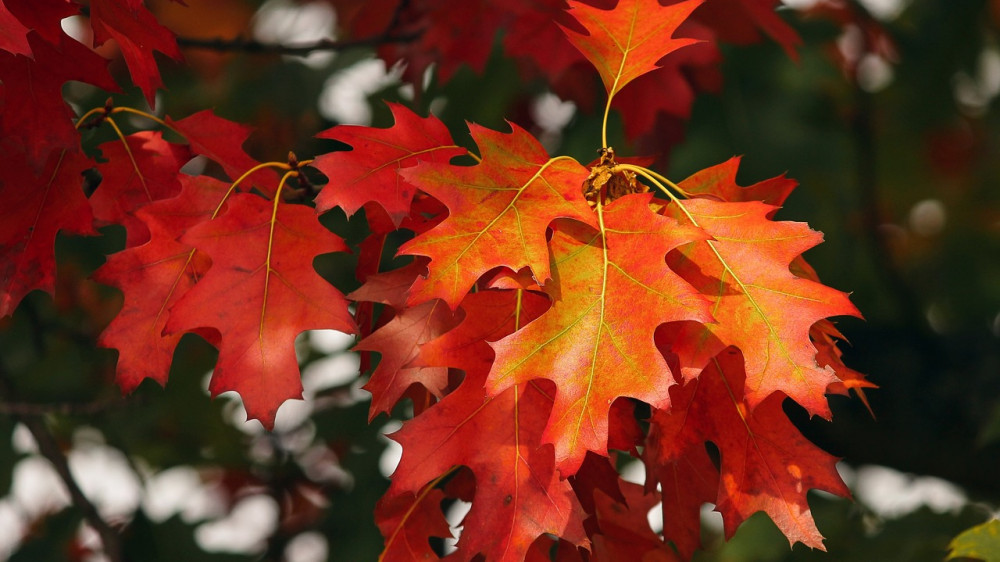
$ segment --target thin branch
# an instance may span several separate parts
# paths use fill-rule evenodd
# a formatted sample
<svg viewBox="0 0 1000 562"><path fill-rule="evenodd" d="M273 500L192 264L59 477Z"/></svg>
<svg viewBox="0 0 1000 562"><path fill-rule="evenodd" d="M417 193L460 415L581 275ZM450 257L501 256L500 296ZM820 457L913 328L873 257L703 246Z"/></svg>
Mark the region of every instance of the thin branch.
<svg viewBox="0 0 1000 562"><path fill-rule="evenodd" d="M13 417L27 428L34 438L39 447L39 451L53 466L68 492L72 503L82 514L87 523L99 534L105 554L111 562L122 562L123 560L120 535L100 515L94 504L86 497L71 473L67 458L60 448L55 438L42 418L35 415L23 415L14 413ZM0 364L0 392L9 399L14 398L14 393L5 367Z"/></svg>
<svg viewBox="0 0 1000 562"><path fill-rule="evenodd" d="M177 44L183 48L212 50L222 52L231 52L235 51L252 54L272 54L306 56L314 52L339 51L364 47L373 47L385 44L412 42L420 36L419 32L391 36L381 35L361 39L339 40L322 39L318 41L296 45L291 45L279 43L267 43L240 37L227 39L223 38L208 39L177 36Z"/></svg>
<svg viewBox="0 0 1000 562"><path fill-rule="evenodd" d="M51 414L58 415L93 415L110 409L120 402L120 399L107 399L83 403L70 402L54 403L40 403L8 402L0 401L0 415L21 416L42 416Z"/></svg>

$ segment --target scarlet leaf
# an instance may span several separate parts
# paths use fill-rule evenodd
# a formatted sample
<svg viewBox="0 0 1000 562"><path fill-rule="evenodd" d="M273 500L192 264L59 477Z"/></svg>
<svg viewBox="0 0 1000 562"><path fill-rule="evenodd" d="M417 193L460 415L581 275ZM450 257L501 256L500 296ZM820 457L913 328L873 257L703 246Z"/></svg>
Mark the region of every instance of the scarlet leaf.
<svg viewBox="0 0 1000 562"><path fill-rule="evenodd" d="M181 60L181 55L173 33L158 23L156 19L139 0L92 0L90 6L91 24L93 28L95 44L102 44L112 38L118 43L134 83L142 90L148 103L152 106L155 100L155 90L163 84L153 55L154 49L176 60Z"/></svg>
<svg viewBox="0 0 1000 562"><path fill-rule="evenodd" d="M759 202L727 203L698 198L683 202L683 212L675 203L668 207L668 212L682 220L693 220L715 240L689 244L671 255L671 266L713 302L713 314L718 322L704 327L713 338L699 337L687 342L677 342L674 349L688 365L697 366L705 357L721 351L720 346L736 345L745 354L747 375L746 398L753 408L774 392L782 391L812 413L829 419L831 413L824 394L828 386L838 380L832 369L822 368L816 362L816 349L809 337L810 328L815 322L833 315L859 315L844 293L792 274L788 265L801 253L819 243L823 236L802 223L768 221L775 208Z"/></svg>
<svg viewBox="0 0 1000 562"><path fill-rule="evenodd" d="M27 35L30 29L24 26L20 20L13 14L12 14L4 3L0 2L0 50L6 51L15 55L31 56L31 49L27 39Z"/></svg>
<svg viewBox="0 0 1000 562"><path fill-rule="evenodd" d="M380 560L393 561L397 560L406 561L440 560L431 548L428 539L432 536L450 539L451 535L448 523L441 511L440 504L444 497L441 490L427 486L416 493L405 493L393 496L387 495L378 502L375 512L375 521L386 540Z"/></svg>
<svg viewBox="0 0 1000 562"><path fill-rule="evenodd" d="M555 380L557 387L554 408L542 441L554 443L559 470L565 477L575 473L588 450L606 455L608 443L608 414L613 400L625 395L664 409L669 404L668 389L675 379L654 343L654 332L659 324L681 320L710 321L707 301L667 267L663 256L673 248L704 237L699 231L649 211L650 194L636 194L620 198L601 211L601 232L571 222L559 222L551 240L553 280L544 287L554 303L550 310L523 329L493 344L497 354L487 385L492 396L512 385L540 378Z"/></svg>
<svg viewBox="0 0 1000 562"><path fill-rule="evenodd" d="M588 174L587 170L568 157L550 159L541 145L527 132L514 124L512 134L503 134L470 124L470 131L481 151L482 161L474 166L456 166L443 163L423 162L402 172L403 177L447 206L450 214L441 224L403 245L399 253L431 257L427 279L418 279L411 290L408 303L413 304L441 297L453 310L479 277L493 268L504 266L514 271L529 267L538 281L542 282L550 277L548 249L545 236L548 225L556 218L571 218L596 226L595 217L581 194L581 185Z"/></svg>
<svg viewBox="0 0 1000 562"><path fill-rule="evenodd" d="M715 503L719 486L719 473L701 442L682 449L680 453L660 451L664 448L681 447L669 438L661 438L659 425L652 424L644 456L647 466L647 488L660 484L661 493L664 540L671 541L682 559L690 560L701 544L701 506L705 503ZM680 411L687 411L688 405L675 403L673 407ZM671 416L672 420L682 419L678 416Z"/></svg>
<svg viewBox="0 0 1000 562"><path fill-rule="evenodd" d="M259 419L268 428L272 427L278 407L287 399L301 397L301 384L293 342L300 332L311 329L335 329L346 332L356 331L342 294L318 275L312 265L313 258L319 254L347 249L341 239L320 225L313 210L307 207L281 203L275 204L255 195L237 193L229 198L227 211L217 219L199 224L188 231L180 240L209 255L213 263L207 274L173 307L165 333L202 328L215 328L221 335L219 358L209 387L213 396L228 390L237 391L243 399L249 418Z"/></svg>
<svg viewBox="0 0 1000 562"><path fill-rule="evenodd" d="M442 302L435 300L402 310L393 319L357 344L353 350L378 352L382 358L364 388L373 394L369 417L369 421L381 412L389 413L410 386L414 384L421 384L432 394L440 399L443 395L448 383L447 367L412 367L408 364L417 357L421 345L439 336L452 326L452 313Z"/></svg>
<svg viewBox="0 0 1000 562"><path fill-rule="evenodd" d="M252 132L252 128L217 116L210 110L204 110L177 121L167 117L166 121L171 127L179 132L188 140L192 152L206 157L218 163L234 181L259 163L252 158L241 148ZM273 176L261 171L249 176L250 182L256 183L263 191L270 194L273 190Z"/></svg>
<svg viewBox="0 0 1000 562"><path fill-rule="evenodd" d="M625 497L625 502L616 501L600 490L595 491L594 497L598 524L600 531L594 538L593 561L598 562L613 562L623 560L633 560L647 562L678 562L679 558L659 537L650 527L647 516L648 512L657 504L659 499L656 493L644 494L642 487L622 480L620 486Z"/></svg>
<svg viewBox="0 0 1000 562"><path fill-rule="evenodd" d="M846 497L849 493L834 467L837 460L807 441L789 421L781 406L785 397L780 393L772 394L755 408L739 397L744 395L743 359L737 349L730 347L714 359L697 379L676 390L672 409L654 411L650 438L652 453L648 459L657 475L659 465L686 457L690 448L702 448L704 440L714 442L722 454L716 509L722 513L726 536L730 538L739 525L757 511L765 511L791 542L802 542L810 547L823 549L822 538L812 518L806 496L809 489L820 489ZM710 481L715 476L710 473L703 476Z"/></svg>
<svg viewBox="0 0 1000 562"><path fill-rule="evenodd" d="M80 152L63 150L50 152L42 170L37 174L26 158L15 155L8 160L0 173L3 180L0 184L0 207L18 212L8 212L0 223L0 317L9 316L28 292L37 289L53 294L55 281L55 242L58 231L77 234L95 234L92 213L83 192L81 172L90 167L90 162Z"/></svg>
<svg viewBox="0 0 1000 562"><path fill-rule="evenodd" d="M189 246L176 241L188 228L211 217L228 190L227 184L206 176L181 176L183 191L179 196L148 205L137 212L137 218L149 228L150 240L140 246L130 248L110 256L107 263L94 273L96 281L119 288L124 294L124 307L101 335L98 342L100 346L119 350L116 380L124 393L132 392L145 378L151 378L162 384L166 383L173 354L182 333L163 335L170 309L211 266L208 257Z"/></svg>
<svg viewBox="0 0 1000 562"><path fill-rule="evenodd" d="M388 104L396 122L388 129L343 125L332 128L319 134L319 138L335 139L352 146L353 150L329 153L318 156L312 164L331 180L315 199L318 211L323 212L339 205L350 217L367 202L375 201L387 211L396 227L408 215L415 188L398 174L400 169L413 166L419 161L448 162L451 158L466 153L464 149L455 145L446 127L435 117L422 118L402 105Z"/></svg>
<svg viewBox="0 0 1000 562"><path fill-rule="evenodd" d="M612 97L634 79L657 68L656 63L667 54L682 47L696 42L695 40L671 37L676 29L703 0L688 0L667 6L661 6L658 0L620 0L613 10L602 10L583 3L570 0L571 12L590 34L584 35L566 29L567 36L598 70L609 96Z"/></svg>
<svg viewBox="0 0 1000 562"><path fill-rule="evenodd" d="M149 233L143 222L134 216L135 211L149 203L176 195L180 191L179 170L191 158L186 147L164 141L160 133L144 131L125 137L127 146L120 141L110 141L101 145L102 155L108 162L97 165L102 177L100 186L89 199L96 219L104 224L120 224L125 226L127 234L127 246L132 247L141 244L149 239Z"/></svg>

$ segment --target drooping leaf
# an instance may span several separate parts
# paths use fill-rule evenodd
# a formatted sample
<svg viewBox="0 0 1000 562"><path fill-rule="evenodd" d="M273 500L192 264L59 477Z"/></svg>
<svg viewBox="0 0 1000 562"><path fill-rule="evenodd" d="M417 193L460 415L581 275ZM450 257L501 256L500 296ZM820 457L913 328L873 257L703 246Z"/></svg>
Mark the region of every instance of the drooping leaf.
<svg viewBox="0 0 1000 562"><path fill-rule="evenodd" d="M225 214L191 228L180 240L212 258L212 268L171 310L165 333L211 327L221 334L219 357L209 387L213 396L232 389L241 395L249 418L258 419L268 428L272 427L277 409L286 399L301 398L301 383L293 343L297 334L310 329L334 329L346 332L357 331L342 294L317 274L312 262L318 254L347 249L342 240L321 225L312 209L304 206L271 202L255 195L238 193L229 197Z"/></svg>
<svg viewBox="0 0 1000 562"><path fill-rule="evenodd" d="M15 212L7 212L0 224L0 317L9 316L28 292L37 289L53 294L55 286L55 239L59 231L83 235L97 234L93 226L93 216L82 188L83 180L81 173L90 167L90 161L78 151L62 150L50 152L43 169L36 172L23 153L8 159L0 172L0 208Z"/></svg>
<svg viewBox="0 0 1000 562"><path fill-rule="evenodd" d="M679 562L680 558L670 549L650 527L647 514L659 501L659 493L644 493L642 486L621 480L620 485L625 498L624 502L617 501L600 490L595 491L594 497L599 532L594 536L593 561L598 562L613 562L621 560L640 560L644 562Z"/></svg>
<svg viewBox="0 0 1000 562"><path fill-rule="evenodd" d="M676 247L704 237L699 231L653 213L648 206L652 194L635 194L619 198L601 211L601 231L567 221L559 222L551 240L553 280L543 287L554 303L550 310L526 327L493 345L497 355L487 386L492 396L515 384L538 378L552 379L557 385L553 414L546 427L543 442L555 444L557 464L564 477L577 472L587 450L606 455L608 436L608 415L613 400L625 395L664 409L670 404L668 390L675 378L654 343L654 332L661 323L684 320L711 321L707 301L666 266L663 256Z"/></svg>
<svg viewBox="0 0 1000 562"><path fill-rule="evenodd" d="M149 232L141 220L135 218L134 214L139 208L152 202L174 196L181 190L179 170L191 158L186 146L165 142L159 132L144 131L125 137L128 148L119 140L111 141L100 145L103 157L108 161L97 166L102 178L98 188L89 199L95 218L102 224L121 224L126 228L128 248L144 243L149 239Z"/></svg>
<svg viewBox="0 0 1000 562"><path fill-rule="evenodd" d="M474 166L456 166L443 163L422 162L401 172L405 179L446 205L450 214L442 223L403 245L399 253L431 257L427 278L417 280L410 292L409 303L414 304L441 297L453 310L479 277L491 269L503 266L515 271L528 266L540 283L549 278L549 253L545 237L548 226L555 218L571 218L596 227L595 217L581 194L581 185L589 173L573 159L566 157L550 159L541 145L526 131L513 124L511 134L495 132L473 124L469 129L481 152L482 161Z"/></svg>
<svg viewBox="0 0 1000 562"><path fill-rule="evenodd" d="M683 210L675 203L667 207L667 212L682 221L693 221L714 239L690 244L669 255L670 266L712 301L716 323L705 325L705 334L674 343L673 351L680 356L683 364L697 368L727 345L736 345L745 354L747 376L746 397L752 408L775 392L783 392L815 415L829 419L831 414L825 395L827 387L838 380L832 369L820 367L816 361L817 351L809 336L810 327L819 320L835 315L860 315L845 294L816 282L795 276L789 269L789 264L804 251L818 244L823 236L802 223L772 221L768 219L776 208L759 202L727 203L702 198L683 201Z"/></svg>
<svg viewBox="0 0 1000 562"><path fill-rule="evenodd" d="M154 105L156 89L163 85L153 52L158 51L176 60L181 60L181 55L173 33L161 25L140 0L92 0L90 4L90 14L95 43L99 45L113 38L118 44L134 82L143 92L149 105Z"/></svg>
<svg viewBox="0 0 1000 562"><path fill-rule="evenodd" d="M162 384L166 383L174 351L183 334L177 333L164 335L170 309L208 270L211 263L207 256L190 246L177 241L187 229L210 218L228 191L228 184L206 176L180 176L184 188L178 196L145 206L136 213L136 220L141 220L150 233L150 239L145 243L110 256L107 263L94 273L96 281L119 288L124 294L123 308L99 337L98 345L119 350L116 379L123 392L130 393L147 377Z"/></svg>
<svg viewBox="0 0 1000 562"><path fill-rule="evenodd" d="M316 197L317 211L324 212L336 206L342 208L349 217L368 202L375 202L383 207L397 227L410 212L410 206L416 188L400 176L399 169L413 166L419 161L448 162L451 158L466 153L463 148L456 146L444 124L434 116L422 118L402 105L389 103L396 124L387 129L345 125L337 126L319 134L319 138L335 139L350 145L354 150L328 153L318 156L312 164L331 180Z"/></svg>
<svg viewBox="0 0 1000 562"><path fill-rule="evenodd" d="M703 0L687 0L664 7L657 0L620 0L612 10L603 10L578 1L570 0L571 14L585 27L589 34L583 35L564 28L570 40L591 62L599 72L609 97L612 97L634 79L657 68L657 62L672 51L695 42L691 39L671 37L678 27Z"/></svg>
<svg viewBox="0 0 1000 562"><path fill-rule="evenodd" d="M698 378L675 390L671 410L655 410L651 421L649 465L651 474L659 476L667 473L660 469L672 462L691 457L691 448L704 448L704 441L711 441L719 448L721 459L716 508L723 516L725 535L730 538L741 523L758 511L766 512L792 544L799 541L813 548L823 549L822 538L814 523L807 500L809 489L820 489L846 498L849 494L836 469L836 459L806 440L791 423L782 409L783 393L773 393L753 409L745 398L743 359L739 350L729 347L712 360ZM686 503L689 510L698 501L696 497ZM710 472L702 476L710 482L715 476ZM695 463L708 469L703 461ZM690 539L679 544L691 545Z"/></svg>

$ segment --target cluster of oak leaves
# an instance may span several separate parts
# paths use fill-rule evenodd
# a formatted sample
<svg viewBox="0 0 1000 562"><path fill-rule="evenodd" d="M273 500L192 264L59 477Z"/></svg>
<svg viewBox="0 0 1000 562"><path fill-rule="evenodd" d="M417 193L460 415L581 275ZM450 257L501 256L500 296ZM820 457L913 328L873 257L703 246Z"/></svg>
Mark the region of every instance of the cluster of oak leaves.
<svg viewBox="0 0 1000 562"><path fill-rule="evenodd" d="M9 316L29 290L54 290L56 232L94 236L96 225L121 224L127 229L127 248L110 256L93 277L124 292L124 307L100 337L100 345L119 350L117 380L126 393L148 377L164 383L181 334L195 332L220 349L211 392L238 391L250 416L270 427L282 402L302 396L293 339L307 329L336 329L361 336L357 349L381 355L365 388L372 393L371 416L390 411L404 396L412 399L415 416L391 437L403 445L402 458L375 516L386 539L385 560L434 558L427 537L450 535L439 505L446 496L472 502L458 546L460 558L547 560L557 540L560 560L687 560L698 547L701 503L715 503L728 535L757 510L767 512L790 541L823 548L805 497L810 488L847 496L833 458L804 439L783 413L782 402L789 397L813 415L831 417L825 395L871 386L841 362L831 315L858 315L845 294L822 285L800 254L822 240L804 224L771 220L795 183L781 176L743 189L735 183L738 158L705 170L676 185L640 165L619 163L610 152L589 168L568 157L551 158L533 136L514 124L510 133L469 125L478 155L456 145L442 122L392 104L395 124L387 130L341 125L320 134L353 147L309 160L259 164L240 149L250 129L205 112L159 123L187 143L167 142L159 130L123 135L114 119L135 110L110 104L75 120L59 90L70 79L117 91L104 60L63 32L59 22L80 9L66 0L1 0L0 79L3 83L0 249L0 316ZM567 38L599 71L610 100L631 81L653 70L661 57L693 41L671 37L700 0L662 6L655 0L620 0L611 11L572 1L570 13L584 30L564 30ZM135 82L151 102L160 81L152 50L180 58L174 38L137 0L91 0L89 15L95 43L116 39ZM319 254L349 250L341 239L319 223L318 215L336 206L350 215L364 208L371 233L358 247L361 288L346 297L317 274L312 261ZM78 128L112 126L120 139L102 145L100 163L82 153ZM397 254L413 258L401 269L378 271L387 237L400 228L414 233ZM311 206L302 203L296 183L307 164L330 178ZM215 161L232 181L179 172L195 154ZM621 481L615 467L623 454L645 463L646 486ZM663 537L649 529L646 513L662 501ZM81 173L96 167L102 182L87 198ZM636 175L670 196L654 198Z"/></svg>

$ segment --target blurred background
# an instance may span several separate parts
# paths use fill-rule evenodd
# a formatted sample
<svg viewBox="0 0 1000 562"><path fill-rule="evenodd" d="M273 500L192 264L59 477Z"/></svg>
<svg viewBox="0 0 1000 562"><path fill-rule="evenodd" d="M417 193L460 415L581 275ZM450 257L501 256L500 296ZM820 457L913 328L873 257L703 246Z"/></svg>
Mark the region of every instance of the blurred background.
<svg viewBox="0 0 1000 562"><path fill-rule="evenodd" d="M873 414L855 397L832 396L833 423L809 418L792 404L787 411L809 438L838 457L855 501L813 494L811 504L830 555L789 544L761 513L748 521L728 544L721 541L721 521L705 508L706 549L698 560L943 560L955 535L994 516L1000 508L1000 185L1000 4L995 0L784 0L777 13L801 37L801 45L773 30L749 34L720 27L727 0L709 0L690 36L719 39L665 64L678 66L687 86L665 90L672 97L638 136L614 115L609 136L619 155L658 154L658 170L674 180L742 154L739 182L743 186L784 173L801 182L777 218L809 222L827 241L806 255L825 283L850 293L866 319L840 319L845 362L881 387L866 392ZM80 487L111 526L129 526L123 544L129 560L288 560L297 562L376 559L383 541L370 516L398 457L398 447L384 436L401 423L382 416L367 424L368 401L350 335L311 331L298 340L306 399L283 405L273 434L247 419L236 395L210 400L206 389L215 349L193 335L181 342L166 389L148 381L125 399L114 384L115 352L96 348L96 337L118 309L119 294L87 278L123 242L122 231L108 228L97 238L60 237L57 298L34 292L0 328L4 389L0 403L0 560L101 560L100 543L43 453L47 446L62 450ZM502 130L508 118L541 137L549 150L589 162L599 149L601 116L592 99L524 67L501 32L477 68L397 63L402 52L361 43L291 56L265 46L364 39L365 9L392 10L393 2L252 0L149 0L150 9L181 38L186 65L160 58L167 89L157 101L155 112L179 118L203 109L257 127L245 149L257 159L283 161L290 149L302 158L337 147L313 135L335 124L392 125L384 100L405 102L421 113L434 112L468 145L465 120ZM338 256L318 265L344 292L356 288L350 256ZM106 94L72 82L63 91L79 113L103 105ZM357 243L364 225L333 212L323 218L336 231ZM67 33L84 35L90 28L81 15L63 22ZM117 73L126 73L113 44L100 49ZM116 105L146 106L135 89L116 97ZM101 130L84 134L87 147L114 138ZM32 424L44 424L53 440L43 444L33 437ZM462 505L452 505L448 519L460 522ZM626 472L641 483L641 469Z"/></svg>

